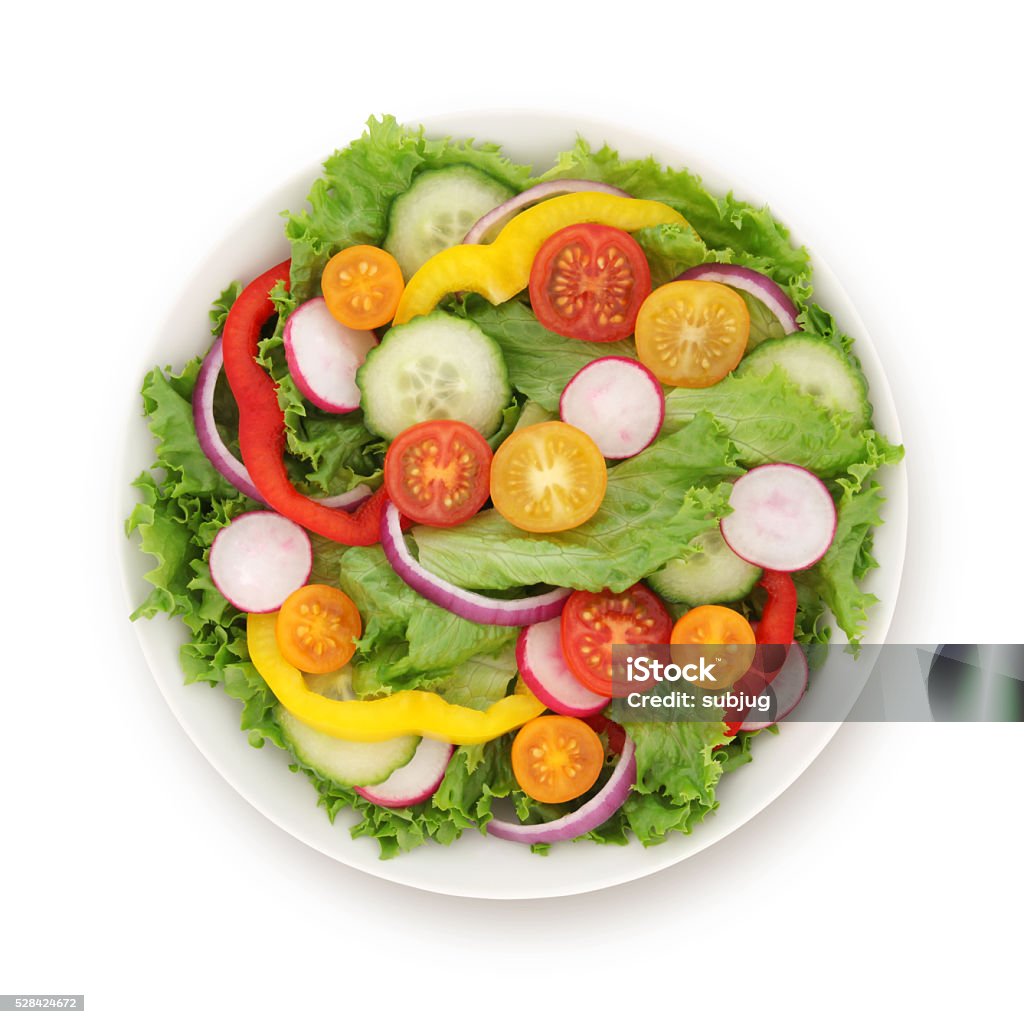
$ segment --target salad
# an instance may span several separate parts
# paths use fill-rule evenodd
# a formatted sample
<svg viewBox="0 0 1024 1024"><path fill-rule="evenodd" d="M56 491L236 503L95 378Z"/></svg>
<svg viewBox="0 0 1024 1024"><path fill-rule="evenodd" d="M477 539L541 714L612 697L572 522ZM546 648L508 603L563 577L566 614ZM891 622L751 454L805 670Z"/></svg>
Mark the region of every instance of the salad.
<svg viewBox="0 0 1024 1024"><path fill-rule="evenodd" d="M211 306L212 343L196 339L196 357L178 370L155 368L143 380L143 408L157 445L155 465L134 480L140 496L126 527L157 564L145 575L152 589L133 617L178 616L192 635L179 652L185 682L221 686L239 705L251 745L283 747L332 821L346 807L359 816L352 834L377 838L383 858L432 842L449 844L471 828L544 852L564 840L654 844L690 830L715 808L718 780L753 759L756 738L798 704L833 622L856 645L874 598L862 589L884 495L875 473L903 452L876 431L855 343L813 299L811 259L768 210L709 192L693 174L578 141L547 169L517 165L495 145L430 137L384 116L327 160L304 209L285 215L291 258L251 281L231 283ZM721 721L637 721L614 695L613 647L620 644L711 645L733 694L772 694L771 711L730 710Z"/></svg>

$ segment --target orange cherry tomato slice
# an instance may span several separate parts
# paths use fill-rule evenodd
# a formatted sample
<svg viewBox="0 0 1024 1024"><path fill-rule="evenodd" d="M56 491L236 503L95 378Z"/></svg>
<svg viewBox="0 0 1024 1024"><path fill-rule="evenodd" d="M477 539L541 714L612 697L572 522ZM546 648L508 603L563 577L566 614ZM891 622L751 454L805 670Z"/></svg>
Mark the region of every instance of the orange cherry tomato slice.
<svg viewBox="0 0 1024 1024"><path fill-rule="evenodd" d="M491 465L490 491L493 503L502 516L521 529L538 533L558 532L578 526L590 519L600 507L607 487L607 471L605 461L594 441L582 431L565 423L555 421L538 424L515 431L498 448Z"/></svg>
<svg viewBox="0 0 1024 1024"><path fill-rule="evenodd" d="M474 428L460 421L434 420L417 424L400 433L390 445L385 459L384 481L389 497L403 514L416 523L441 527L456 525L470 519L488 499L492 453L485 438Z"/></svg>
<svg viewBox="0 0 1024 1024"><path fill-rule="evenodd" d="M544 327L563 336L601 343L619 341L632 334L640 306L651 291L651 276L647 260L639 244L623 230L602 224L580 223L556 231L541 246L533 262L529 282L530 301L535 315Z"/></svg>
<svg viewBox="0 0 1024 1024"><path fill-rule="evenodd" d="M756 652L756 641L753 629L745 618L733 609L717 605L704 605L693 608L678 620L671 631L670 644L698 647L711 646L711 652L699 652L717 663L714 673L715 685L705 681L699 685L709 689L722 689L731 686L745 674L751 666ZM699 653L695 650L673 660L694 660L690 655Z"/></svg>
<svg viewBox="0 0 1024 1024"><path fill-rule="evenodd" d="M586 688L599 695L609 697L613 692L613 646L623 644L668 644L672 626L671 617L658 597L643 584L638 584L619 594L606 590L596 593L579 591L571 595L561 614L561 635L563 656L572 673Z"/></svg>
<svg viewBox="0 0 1024 1024"><path fill-rule="evenodd" d="M355 642L362 634L362 624L359 612L352 600L339 589L326 585L315 584L305 586L292 593L283 603L278 613L275 629L277 643L284 658L293 666L303 672L321 674L336 671L348 663L355 653Z"/></svg>
<svg viewBox="0 0 1024 1024"><path fill-rule="evenodd" d="M520 788L529 796L542 803L563 803L582 795L596 782L605 760L603 745L597 733L579 718L544 715L527 722L520 730L512 743L511 756L513 771Z"/></svg>
<svg viewBox="0 0 1024 1024"><path fill-rule="evenodd" d="M639 359L663 384L692 388L703 388L715 384L735 369L744 355L750 332L749 310L739 293L723 284L708 281L686 280L670 282L653 291L643 304L637 317L635 333Z"/></svg>
<svg viewBox="0 0 1024 1024"><path fill-rule="evenodd" d="M404 283L400 267L392 255L377 247L366 245L357 245L342 250L330 259L322 274L321 287L328 310L336 320L353 329L366 330L382 326L392 320L404 289Z"/></svg>

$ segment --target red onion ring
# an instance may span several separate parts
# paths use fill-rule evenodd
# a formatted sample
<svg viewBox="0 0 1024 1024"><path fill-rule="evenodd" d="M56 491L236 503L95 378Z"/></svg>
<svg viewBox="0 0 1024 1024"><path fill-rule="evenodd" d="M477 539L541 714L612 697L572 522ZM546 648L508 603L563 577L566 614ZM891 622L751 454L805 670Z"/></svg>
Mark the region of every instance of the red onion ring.
<svg viewBox="0 0 1024 1024"><path fill-rule="evenodd" d="M247 497L263 504L267 504L243 463L233 455L221 437L214 418L213 407L215 388L223 367L222 341L218 336L201 366L193 394L193 409L197 439L202 450L211 463L231 485Z"/></svg>
<svg viewBox="0 0 1024 1024"><path fill-rule="evenodd" d="M526 825L518 823L492 820L486 826L488 834L513 842L526 843L548 843L576 839L604 823L622 806L637 778L637 769L634 744L627 734L618 764L602 789L577 810L551 822Z"/></svg>
<svg viewBox="0 0 1024 1024"><path fill-rule="evenodd" d="M802 329L797 321L798 309L778 284L765 275L745 267L731 264L709 263L694 267L679 275L675 280L705 280L724 284L747 293L760 300L779 321L787 335L798 332Z"/></svg>
<svg viewBox="0 0 1024 1024"><path fill-rule="evenodd" d="M485 597L448 583L419 564L411 554L401 529L400 512L392 502L386 501L381 514L381 542L384 552L396 574L415 591L439 606L467 620L486 625L523 626L557 617L572 592L569 588L558 588L538 596L508 600Z"/></svg>
<svg viewBox="0 0 1024 1024"><path fill-rule="evenodd" d="M268 504L260 493L243 463L234 456L221 437L215 420L213 407L216 385L223 368L222 342L218 336L201 366L193 393L193 410L196 433L200 447L215 469L234 487L245 496L262 504ZM352 511L373 493L367 485L361 484L344 493L313 500L326 507Z"/></svg>
<svg viewBox="0 0 1024 1024"><path fill-rule="evenodd" d="M580 179L561 179L536 185L501 204L482 216L472 227L464 238L464 244L475 244L482 243L489 232L497 233L496 228L500 229L506 221L527 206L558 195L584 191L600 192L630 198L630 194L616 187L599 182Z"/></svg>

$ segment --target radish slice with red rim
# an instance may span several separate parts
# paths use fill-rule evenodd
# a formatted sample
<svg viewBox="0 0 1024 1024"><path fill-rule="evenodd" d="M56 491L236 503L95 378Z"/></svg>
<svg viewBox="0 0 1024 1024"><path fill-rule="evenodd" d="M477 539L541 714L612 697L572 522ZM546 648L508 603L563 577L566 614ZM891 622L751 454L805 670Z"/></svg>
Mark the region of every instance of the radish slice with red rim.
<svg viewBox="0 0 1024 1024"><path fill-rule="evenodd" d="M747 293L762 302L779 322L787 335L802 330L797 321L798 309L786 293L775 281L763 274L742 266L717 263L709 263L691 268L678 276L675 280L700 280L717 282Z"/></svg>
<svg viewBox="0 0 1024 1024"><path fill-rule="evenodd" d="M476 222L464 238L464 244L477 244L491 241L505 224L516 214L532 204L557 196L581 191L600 192L630 198L630 194L616 187L599 182L580 179L560 179L535 185L488 212Z"/></svg>
<svg viewBox="0 0 1024 1024"><path fill-rule="evenodd" d="M278 513L260 510L241 514L217 533L210 548L209 563L211 577L218 590L235 608L248 613L265 613L277 610L288 596L308 581L312 567L312 546L308 535L304 529Z"/></svg>
<svg viewBox="0 0 1024 1024"><path fill-rule="evenodd" d="M534 597L505 600L486 597L450 584L420 565L411 554L401 529L400 513L392 502L386 501L381 514L381 542L384 552L396 574L411 588L437 605L467 620L488 625L523 626L557 617L572 592L569 588L559 588Z"/></svg>
<svg viewBox="0 0 1024 1024"><path fill-rule="evenodd" d="M660 383L642 363L625 357L613 356L596 359L579 370L567 384L561 396L559 408L561 420L582 430L592 438L606 459L623 459L638 454L655 440L664 421L665 397Z"/></svg>
<svg viewBox="0 0 1024 1024"><path fill-rule="evenodd" d="M784 463L774 463L751 469L733 484L729 502L733 511L721 520L721 532L727 544L741 558L762 568L785 572L801 571L816 563L827 551L834 537L837 519L835 506L829 491L818 477L802 467Z"/></svg>
<svg viewBox="0 0 1024 1024"><path fill-rule="evenodd" d="M203 362L193 392L193 411L197 440L204 454L218 472L243 495L262 504L268 504L255 485L246 467L230 450L221 437L214 415L214 399L217 383L223 368L222 342L218 336ZM351 511L373 493L367 485L361 484L342 494L312 499L325 506Z"/></svg>
<svg viewBox="0 0 1024 1024"><path fill-rule="evenodd" d="M755 710L751 711L738 727L738 731L754 731L766 728L787 717L801 701L807 690L809 678L809 668L805 652L799 644L794 643L790 645L784 662L766 691L772 696L774 715L768 718L758 717L759 713Z"/></svg>
<svg viewBox="0 0 1024 1024"><path fill-rule="evenodd" d="M355 786L355 792L378 806L389 808L404 808L420 803L432 796L440 786L455 748L452 744L425 736L420 742L412 759L405 765L397 769L383 782L365 787Z"/></svg>
<svg viewBox="0 0 1024 1024"><path fill-rule="evenodd" d="M559 714L575 717L586 717L600 711L610 703L609 698L601 697L583 686L570 670L562 654L561 637L561 620L557 618L529 626L520 633L516 647L517 665L524 681L533 694L549 708Z"/></svg>
<svg viewBox="0 0 1024 1024"><path fill-rule="evenodd" d="M554 821L535 824L525 824L502 821L492 819L486 826L488 834L510 841L522 843L548 843L576 839L604 823L623 805L637 779L637 771L634 742L627 735L619 761L605 785L589 800L576 810Z"/></svg>
<svg viewBox="0 0 1024 1024"><path fill-rule="evenodd" d="M367 354L378 342L373 331L352 329L342 324L331 315L323 298L318 297L305 302L292 312L284 327L284 346L287 363L297 389L314 405L328 412L343 413L354 411L360 405L360 391L356 381L356 373L365 360Z"/></svg>

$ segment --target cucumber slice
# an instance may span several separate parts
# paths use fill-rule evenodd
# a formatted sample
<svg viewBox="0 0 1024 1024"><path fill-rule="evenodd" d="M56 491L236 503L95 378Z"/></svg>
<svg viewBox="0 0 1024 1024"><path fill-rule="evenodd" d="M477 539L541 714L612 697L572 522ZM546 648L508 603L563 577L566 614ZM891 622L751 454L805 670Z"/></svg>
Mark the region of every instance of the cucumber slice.
<svg viewBox="0 0 1024 1024"><path fill-rule="evenodd" d="M681 603L693 606L738 601L749 594L761 575L761 569L739 558L726 544L718 528L700 534L693 542L702 549L689 557L670 560L664 568L650 576L646 581L655 592L671 603Z"/></svg>
<svg viewBox="0 0 1024 1024"><path fill-rule="evenodd" d="M798 387L834 412L847 412L851 417L851 428L858 430L869 422L872 409L867 397L866 381L859 369L850 363L839 349L827 340L809 333L796 333L780 339L764 341L745 357L736 371L738 375L749 374L764 376L777 364Z"/></svg>
<svg viewBox="0 0 1024 1024"><path fill-rule="evenodd" d="M390 209L388 231L382 246L398 260L406 281L431 257L446 248L462 242L467 233L480 217L512 197L512 191L480 170L466 165L456 165L449 167L420 173L407 191L395 199Z"/></svg>
<svg viewBox="0 0 1024 1024"><path fill-rule="evenodd" d="M373 349L356 375L367 428L390 441L406 428L426 420L449 419L464 421L488 438L502 424L503 412L512 400L507 371L499 345L472 322L438 310L388 330L381 344Z"/></svg>
<svg viewBox="0 0 1024 1024"><path fill-rule="evenodd" d="M411 761L420 742L420 737L411 735L378 742L359 742L342 740L318 731L295 717L279 704L274 712L286 741L287 748L302 765L311 769L321 778L344 787L372 785L384 781L397 769Z"/></svg>

